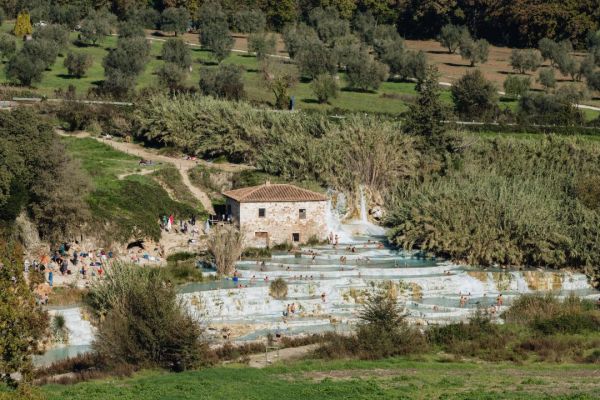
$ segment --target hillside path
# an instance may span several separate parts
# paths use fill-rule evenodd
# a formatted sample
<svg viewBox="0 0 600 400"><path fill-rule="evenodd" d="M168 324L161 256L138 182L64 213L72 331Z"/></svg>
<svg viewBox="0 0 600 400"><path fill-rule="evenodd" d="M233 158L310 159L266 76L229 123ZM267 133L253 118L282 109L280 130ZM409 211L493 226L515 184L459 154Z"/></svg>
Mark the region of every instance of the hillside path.
<svg viewBox="0 0 600 400"><path fill-rule="evenodd" d="M179 171L183 182L193 195L202 205L206 211L212 215L216 214L208 194L192 183L189 178L189 171L196 166L200 165L228 172L237 172L253 168L248 166L229 163L213 163L203 160L190 160L162 155L134 143L117 141L111 139L95 137L86 132L81 132L74 134L69 134L57 129L56 132L62 136L83 138L90 137L117 150L133 156L152 161L171 164ZM127 175L121 175L121 178Z"/></svg>

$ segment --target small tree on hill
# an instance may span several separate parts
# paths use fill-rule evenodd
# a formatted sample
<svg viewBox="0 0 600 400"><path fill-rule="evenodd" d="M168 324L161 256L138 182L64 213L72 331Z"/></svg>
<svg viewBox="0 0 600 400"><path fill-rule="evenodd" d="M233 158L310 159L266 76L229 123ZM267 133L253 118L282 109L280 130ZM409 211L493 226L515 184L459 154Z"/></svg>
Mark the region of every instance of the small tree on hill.
<svg viewBox="0 0 600 400"><path fill-rule="evenodd" d="M80 32L80 39L84 42L90 43L94 45L104 37L110 35L114 16L108 14L104 12L91 11L88 15L81 23Z"/></svg>
<svg viewBox="0 0 600 400"><path fill-rule="evenodd" d="M383 81L384 81L388 78L389 68L384 64L375 60L364 50L359 53L354 61L347 66L347 78L349 87L352 88L362 90L377 90Z"/></svg>
<svg viewBox="0 0 600 400"><path fill-rule="evenodd" d="M310 79L312 79L318 75L326 73L333 74L337 71L337 63L333 51L322 42L320 40L308 47L303 47L296 55L296 60L300 71L302 75Z"/></svg>
<svg viewBox="0 0 600 400"><path fill-rule="evenodd" d="M588 75L587 80L587 86L591 91L595 91L600 92L600 71L597 71L593 73Z"/></svg>
<svg viewBox="0 0 600 400"><path fill-rule="evenodd" d="M22 11L17 15L17 19L14 27L13 32L15 36L20 37L31 35L33 31L32 25L31 24L30 15L28 11Z"/></svg>
<svg viewBox="0 0 600 400"><path fill-rule="evenodd" d="M452 24L448 24L443 26L437 39L440 44L446 48L447 48L449 53L452 54L456 52L460 45L461 41L463 37L470 36L466 27L457 26Z"/></svg>
<svg viewBox="0 0 600 400"><path fill-rule="evenodd" d="M311 88L313 92L317 98L318 102L322 104L328 102L332 98L337 98L339 88L336 79L332 76L328 74L321 74L316 77L311 83Z"/></svg>
<svg viewBox="0 0 600 400"><path fill-rule="evenodd" d="M335 42L333 48L333 53L336 60L340 68L345 68L360 51L361 47L361 43L360 38L353 34L351 34L338 38Z"/></svg>
<svg viewBox="0 0 600 400"><path fill-rule="evenodd" d="M185 82L187 78L187 71L176 64L170 62L166 62L157 69L156 74L158 77L158 82L160 86L165 88L174 93L184 87Z"/></svg>
<svg viewBox="0 0 600 400"><path fill-rule="evenodd" d="M470 66L472 67L479 63L483 63L487 62L489 53L489 44L486 40L482 39L475 41L469 37L462 40L460 46L460 53L462 58L470 61Z"/></svg>
<svg viewBox="0 0 600 400"><path fill-rule="evenodd" d="M41 39L48 40L55 43L60 51L66 49L69 43L69 32L64 26L55 24L52 24L41 27L34 32L33 37L35 39Z"/></svg>
<svg viewBox="0 0 600 400"><path fill-rule="evenodd" d="M2 33L0 36L0 56L2 60L7 60L11 58L16 52L16 43L15 38L8 34Z"/></svg>
<svg viewBox="0 0 600 400"><path fill-rule="evenodd" d="M22 50L25 54L29 55L32 59L36 59L42 61L46 70L47 69L54 64L58 55L58 46L54 42L44 39L40 39L36 40L30 40L25 43Z"/></svg>
<svg viewBox="0 0 600 400"><path fill-rule="evenodd" d="M64 61L64 65L67 69L70 75L79 78L83 77L88 69L92 66L93 60L90 55L81 53L69 52L66 57Z"/></svg>
<svg viewBox="0 0 600 400"><path fill-rule="evenodd" d="M233 29L237 32L244 33L256 33L263 32L266 26L266 19L265 15L261 10L257 9L250 10L246 9L237 12L233 15L232 20Z"/></svg>
<svg viewBox="0 0 600 400"><path fill-rule="evenodd" d="M536 71L542 63L542 59L540 54L537 50L529 49L525 50L513 49L511 53L510 60L510 64L514 70L519 72L520 74L524 74L528 71Z"/></svg>
<svg viewBox="0 0 600 400"><path fill-rule="evenodd" d="M489 118L497 109L497 90L495 86L483 76L480 70L475 70L464 75L452 86L451 93L456 112L461 116L471 118Z"/></svg>
<svg viewBox="0 0 600 400"><path fill-rule="evenodd" d="M161 16L161 30L168 32L174 32L175 36L186 32L188 28L189 20L189 14L186 8L182 7L169 7L164 10Z"/></svg>
<svg viewBox="0 0 600 400"><path fill-rule="evenodd" d="M430 65L426 70L423 79L418 81L416 88L418 94L416 102L410 105L406 123L407 132L414 135L418 135L430 138L432 142L439 143L439 139L443 136L444 130L443 120L446 119L446 113L443 105L440 99L439 72L436 66Z"/></svg>
<svg viewBox="0 0 600 400"><path fill-rule="evenodd" d="M177 38L169 38L163 45L161 51L161 57L164 62L169 63L173 63L180 67L180 68L187 69L192 65L192 61L190 49L188 45L181 39Z"/></svg>
<svg viewBox="0 0 600 400"><path fill-rule="evenodd" d="M248 47L249 51L254 52L258 60L263 60L270 54L275 54L276 39L274 35L269 35L265 33L254 33L248 36Z"/></svg>
<svg viewBox="0 0 600 400"><path fill-rule="evenodd" d="M298 83L298 72L294 66L275 61L271 61L269 62L264 62L262 66L262 71L263 79L268 88L272 91L275 96L275 106L279 109L287 109L289 105L290 99L288 91Z"/></svg>
<svg viewBox="0 0 600 400"><path fill-rule="evenodd" d="M506 95L515 98L519 98L528 91L531 85L531 81L530 77L521 77L513 75L509 75L504 82L503 86L505 91Z"/></svg>
<svg viewBox="0 0 600 400"><path fill-rule="evenodd" d="M286 50L291 58L295 59L296 55L301 49L311 45L319 41L319 38L315 30L303 23L298 23L300 24L287 25L283 32L283 38Z"/></svg>
<svg viewBox="0 0 600 400"><path fill-rule="evenodd" d="M202 5L198 13L199 17L198 21L200 42L203 46L211 50L213 56L219 63L229 55L234 43L234 40L229 31L227 17L218 2L208 1Z"/></svg>
<svg viewBox="0 0 600 400"><path fill-rule="evenodd" d="M11 80L16 81L25 86L30 86L34 82L40 82L44 71L47 68L42 60L34 58L22 51L12 57L8 62L6 66L6 76Z"/></svg>
<svg viewBox="0 0 600 400"><path fill-rule="evenodd" d="M218 98L237 101L245 98L245 91L242 76L243 68L239 66L231 64L223 64L215 68L203 68L200 72L200 80L199 84L200 90L204 95L209 95Z"/></svg>
<svg viewBox="0 0 600 400"><path fill-rule="evenodd" d="M119 38L143 37L145 37L144 27L139 22L135 21L124 21L119 24L118 29L118 34Z"/></svg>
<svg viewBox="0 0 600 400"><path fill-rule="evenodd" d="M537 80L545 89L547 92L550 88L554 88L556 85L556 80L554 72L555 71L551 68L542 68L544 69L540 70L539 75Z"/></svg>

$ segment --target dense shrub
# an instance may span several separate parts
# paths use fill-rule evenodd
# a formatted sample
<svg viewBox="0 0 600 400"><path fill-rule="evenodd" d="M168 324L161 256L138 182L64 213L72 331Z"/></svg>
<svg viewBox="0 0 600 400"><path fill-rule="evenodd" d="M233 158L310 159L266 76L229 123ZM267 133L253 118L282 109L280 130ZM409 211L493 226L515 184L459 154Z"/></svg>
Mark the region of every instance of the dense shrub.
<svg viewBox="0 0 600 400"><path fill-rule="evenodd" d="M200 72L200 79L199 83L200 91L205 95L209 95L217 98L221 98L229 100L240 100L245 98L245 92L243 80L242 81L243 68L232 64L219 65L217 68L203 68Z"/></svg>
<svg viewBox="0 0 600 400"><path fill-rule="evenodd" d="M317 98L319 103L326 103L333 98L337 98L338 94L338 85L336 79L332 76L328 74L321 74L316 77L311 83L311 89Z"/></svg>
<svg viewBox="0 0 600 400"><path fill-rule="evenodd" d="M162 12L160 22L161 30L168 32L174 32L176 36L183 33L187 31L189 22L189 14L187 10L183 7L169 7Z"/></svg>
<svg viewBox="0 0 600 400"><path fill-rule="evenodd" d="M70 75L79 78L83 77L88 69L90 68L93 62L92 57L87 54L79 53L69 52L67 56L64 61L64 65L67 69Z"/></svg>
<svg viewBox="0 0 600 400"><path fill-rule="evenodd" d="M573 125L580 125L584 123L584 114L567 98L563 98L557 95L553 95L541 93L528 93L520 98L517 112L519 119L522 123L533 124Z"/></svg>
<svg viewBox="0 0 600 400"><path fill-rule="evenodd" d="M203 354L206 350L200 339L201 330L199 326L185 310L185 305L177 297L177 293L174 287L166 284L161 271L157 269L143 269L138 266L115 264L106 269L105 278L93 284L86 301L94 315L100 318L93 348L110 365L126 363L139 366L151 367L155 366L179 371L197 366L202 362Z"/></svg>
<svg viewBox="0 0 600 400"><path fill-rule="evenodd" d="M461 116L469 118L473 117L479 120L488 118L494 115L497 109L497 89L493 84L485 78L480 70L476 70L472 72L468 72L459 79L451 88L451 93L456 112Z"/></svg>
<svg viewBox="0 0 600 400"><path fill-rule="evenodd" d="M288 286L286 282L283 278L279 277L271 282L269 286L269 293L273 298L278 299L283 299L287 296L288 292Z"/></svg>
<svg viewBox="0 0 600 400"><path fill-rule="evenodd" d="M231 29L236 32L245 33L255 33L264 31L266 24L266 18L264 14L261 10L255 9L245 9L236 12L232 15L231 20Z"/></svg>

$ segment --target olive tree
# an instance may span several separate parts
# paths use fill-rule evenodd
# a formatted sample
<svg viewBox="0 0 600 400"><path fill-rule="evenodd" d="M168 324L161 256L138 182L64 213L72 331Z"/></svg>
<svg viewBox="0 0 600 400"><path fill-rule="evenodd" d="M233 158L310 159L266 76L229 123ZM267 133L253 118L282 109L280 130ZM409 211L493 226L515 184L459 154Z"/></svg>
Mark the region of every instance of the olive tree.
<svg viewBox="0 0 600 400"><path fill-rule="evenodd" d="M362 50L357 56L354 61L347 66L347 75L348 87L365 91L368 90L377 90L383 81L387 80L389 73L389 67L386 65L376 60L365 50Z"/></svg>
<svg viewBox="0 0 600 400"><path fill-rule="evenodd" d="M550 68L542 68L544 69L540 70L539 75L537 81L539 83L546 89L546 91L556 86L556 80L554 72L554 69Z"/></svg>
<svg viewBox="0 0 600 400"><path fill-rule="evenodd" d="M339 89L337 83L336 78L328 74L319 74L311 83L311 89L314 94L317 98L318 102L322 104L328 102L332 98L337 98Z"/></svg>
<svg viewBox="0 0 600 400"><path fill-rule="evenodd" d="M109 35L111 32L112 25L114 21L114 15L105 12L91 11L85 19L81 23L79 36L82 41L96 45L98 41L104 37Z"/></svg>
<svg viewBox="0 0 600 400"><path fill-rule="evenodd" d="M244 9L237 12L233 14L232 18L232 27L236 32L245 33L254 33L263 32L266 26L266 16L261 10L257 9Z"/></svg>
<svg viewBox="0 0 600 400"><path fill-rule="evenodd" d="M23 51L21 51L15 55L8 61L5 72L8 79L19 82L22 85L27 86L31 86L32 83L41 81L43 72L46 68L45 64L41 59L35 58Z"/></svg>
<svg viewBox="0 0 600 400"><path fill-rule="evenodd" d="M83 77L88 69L92 66L93 60L90 55L81 53L69 52L65 58L64 65L67 69L70 75L79 78Z"/></svg>
<svg viewBox="0 0 600 400"><path fill-rule="evenodd" d="M528 91L531 85L531 81L530 77L521 77L514 75L509 75L505 80L503 85L506 95L515 98L519 98Z"/></svg>
<svg viewBox="0 0 600 400"><path fill-rule="evenodd" d="M234 44L234 40L229 31L227 18L220 5L214 2L206 2L199 10L199 18L198 22L200 41L203 46L211 50L214 57L219 63L228 56Z"/></svg>
<svg viewBox="0 0 600 400"><path fill-rule="evenodd" d="M242 76L243 68L239 66L231 64L222 64L215 68L203 68L200 72L200 79L199 83L200 91L205 95L209 95L218 98L223 98L229 100L242 100L245 96L245 91Z"/></svg>
<svg viewBox="0 0 600 400"><path fill-rule="evenodd" d="M192 59L190 49L188 45L180 38L169 38L163 45L161 51L161 56L162 60L166 63L172 63L178 66L183 69L188 69L192 64Z"/></svg>
<svg viewBox="0 0 600 400"><path fill-rule="evenodd" d="M511 53L510 60L510 64L514 70L521 74L525 74L527 70L534 72L538 69L542 62L542 59L540 54L537 50L529 49L522 50L518 49L513 49Z"/></svg>
<svg viewBox="0 0 600 400"><path fill-rule="evenodd" d="M175 36L186 32L187 31L190 18L187 9L183 7L169 7L164 10L161 15L161 30L168 32L174 32Z"/></svg>
<svg viewBox="0 0 600 400"><path fill-rule="evenodd" d="M462 39L465 37L470 36L468 31L466 27L462 26L458 26L451 24L447 24L441 28L441 30L437 38L438 42L444 47L447 48L450 54L454 54L459 47Z"/></svg>
<svg viewBox="0 0 600 400"><path fill-rule="evenodd" d="M485 118L491 116L498 106L497 105L498 96L496 87L489 81L485 78L480 70L475 70L464 75L451 87L451 94L457 114L463 117L470 117Z"/></svg>
<svg viewBox="0 0 600 400"><path fill-rule="evenodd" d="M334 74L337 69L337 62L334 55L334 52L321 41L317 41L309 47L308 46L301 49L296 56L296 60L299 69L302 75L310 79L312 79L318 75L325 73Z"/></svg>
<svg viewBox="0 0 600 400"><path fill-rule="evenodd" d="M276 51L276 39L274 35L263 33L254 33L249 35L248 40L248 47L249 51L254 52L258 60L263 60L270 54L274 54Z"/></svg>
<svg viewBox="0 0 600 400"><path fill-rule="evenodd" d="M11 58L15 54L17 49L16 42L15 38L8 34L2 33L0 36L0 55L1 59L6 60Z"/></svg>
<svg viewBox="0 0 600 400"><path fill-rule="evenodd" d="M268 88L271 90L275 97L275 106L280 109L284 109L288 108L290 100L289 94L289 90L297 84L299 78L298 76L298 72L295 66L285 64L278 61L270 60L264 62L262 66L262 71L263 79Z"/></svg>
<svg viewBox="0 0 600 400"><path fill-rule="evenodd" d="M463 59L469 60L471 68L478 63L483 63L487 62L489 54L489 43L485 39L475 40L469 37L462 40L460 44L460 54Z"/></svg>
<svg viewBox="0 0 600 400"><path fill-rule="evenodd" d="M286 50L291 58L294 59L296 55L301 49L318 41L319 37L314 29L303 23L288 25L284 28L283 34L283 38Z"/></svg>

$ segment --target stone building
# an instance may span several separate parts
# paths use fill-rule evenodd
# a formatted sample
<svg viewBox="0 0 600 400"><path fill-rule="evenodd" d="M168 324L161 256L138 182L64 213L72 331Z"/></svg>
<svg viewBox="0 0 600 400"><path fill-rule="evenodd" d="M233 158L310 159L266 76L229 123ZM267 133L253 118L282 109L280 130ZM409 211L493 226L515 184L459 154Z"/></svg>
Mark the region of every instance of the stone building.
<svg viewBox="0 0 600 400"><path fill-rule="evenodd" d="M326 221L327 203L327 197L318 193L287 184L272 184L268 182L263 185L238 189L225 192L227 215L240 229L244 233L246 246L259 247L268 247L287 242L294 244L306 243L310 238L315 237L319 240L325 240L328 234Z"/></svg>

